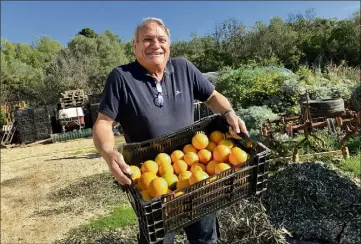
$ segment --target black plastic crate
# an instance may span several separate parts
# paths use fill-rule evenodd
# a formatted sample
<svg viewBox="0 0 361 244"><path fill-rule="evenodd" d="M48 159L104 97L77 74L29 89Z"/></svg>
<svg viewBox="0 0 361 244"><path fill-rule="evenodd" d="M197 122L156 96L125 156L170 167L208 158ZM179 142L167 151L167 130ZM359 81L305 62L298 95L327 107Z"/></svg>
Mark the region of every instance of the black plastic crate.
<svg viewBox="0 0 361 244"><path fill-rule="evenodd" d="M122 186L139 220L140 225L149 243L161 243L166 234L187 226L195 222L205 216L216 211L231 205L243 198L253 195L257 195L263 192L267 186L270 150L262 144L257 142L253 141L251 147L245 147L245 140L235 140L236 145L246 151L250 156L244 167L240 169L235 166L229 169L202 181L184 188L148 201L143 200L141 194L134 184ZM118 150L123 154L125 161L130 165L137 165L139 168L143 162L149 159L154 159L158 153L164 152L169 154L176 149L182 149L184 145L189 144L192 138L197 131L204 131L208 136L213 130L218 130L224 132L228 132L228 125L222 116L216 114L205 118L195 123L191 126L165 136L139 143L122 144ZM174 194L181 191L185 193L175 198ZM210 183L209 179L217 178Z"/></svg>
<svg viewBox="0 0 361 244"><path fill-rule="evenodd" d="M100 103L102 96L102 94L99 94L95 93L93 94L89 94L88 97L89 104L93 104Z"/></svg>

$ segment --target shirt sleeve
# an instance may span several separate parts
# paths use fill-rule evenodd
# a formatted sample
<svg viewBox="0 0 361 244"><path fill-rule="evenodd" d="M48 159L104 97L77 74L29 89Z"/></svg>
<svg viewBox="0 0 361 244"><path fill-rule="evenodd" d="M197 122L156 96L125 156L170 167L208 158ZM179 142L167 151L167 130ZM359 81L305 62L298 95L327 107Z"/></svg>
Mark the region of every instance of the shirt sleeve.
<svg viewBox="0 0 361 244"><path fill-rule="evenodd" d="M122 77L120 73L115 69L114 68L108 76L104 87L104 88L101 100L99 105L98 112L103 114L115 121L119 121L119 113L120 97L122 85Z"/></svg>
<svg viewBox="0 0 361 244"><path fill-rule="evenodd" d="M200 71L196 66L189 61L187 60L186 62L189 70L193 79L193 88L194 98L202 102L204 102L208 99L215 89L215 87Z"/></svg>

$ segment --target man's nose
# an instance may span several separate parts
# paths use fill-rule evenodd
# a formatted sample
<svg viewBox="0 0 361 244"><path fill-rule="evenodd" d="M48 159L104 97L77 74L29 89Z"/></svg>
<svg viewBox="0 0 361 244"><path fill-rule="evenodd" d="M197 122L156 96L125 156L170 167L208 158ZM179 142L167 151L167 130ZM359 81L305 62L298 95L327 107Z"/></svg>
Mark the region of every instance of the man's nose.
<svg viewBox="0 0 361 244"><path fill-rule="evenodd" d="M151 41L151 45L155 47L159 47L160 45L160 43L158 39L157 38L153 38L152 43Z"/></svg>

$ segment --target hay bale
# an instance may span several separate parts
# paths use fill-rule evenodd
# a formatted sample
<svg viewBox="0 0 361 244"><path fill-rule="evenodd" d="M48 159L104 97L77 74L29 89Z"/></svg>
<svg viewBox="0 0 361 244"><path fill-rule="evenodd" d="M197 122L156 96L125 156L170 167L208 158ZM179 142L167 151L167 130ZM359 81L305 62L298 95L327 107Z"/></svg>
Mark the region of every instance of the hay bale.
<svg viewBox="0 0 361 244"><path fill-rule="evenodd" d="M278 243L280 244L287 243L285 238L288 234L287 230L281 227L279 229L272 226L267 215L266 210L258 198L251 198L249 199L245 199L237 204L220 211L218 215L219 217L220 231L221 236L219 243L229 244L230 243L265 244Z"/></svg>
<svg viewBox="0 0 361 244"><path fill-rule="evenodd" d="M361 215L361 189L353 182L321 162L316 162L312 163L293 164L275 173L270 179L267 190L262 197L272 223L276 228L285 227L296 239L301 240L317 241L324 243L360 243L360 238L359 231L361 227L360 219Z"/></svg>

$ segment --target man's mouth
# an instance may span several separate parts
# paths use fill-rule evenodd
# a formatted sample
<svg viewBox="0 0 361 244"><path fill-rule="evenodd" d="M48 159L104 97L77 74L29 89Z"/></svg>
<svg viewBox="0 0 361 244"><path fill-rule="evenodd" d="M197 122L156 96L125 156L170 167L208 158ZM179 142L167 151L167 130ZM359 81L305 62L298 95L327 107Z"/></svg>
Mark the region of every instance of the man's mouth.
<svg viewBox="0 0 361 244"><path fill-rule="evenodd" d="M160 56L164 54L160 52L154 52L152 53L147 53L147 56Z"/></svg>

